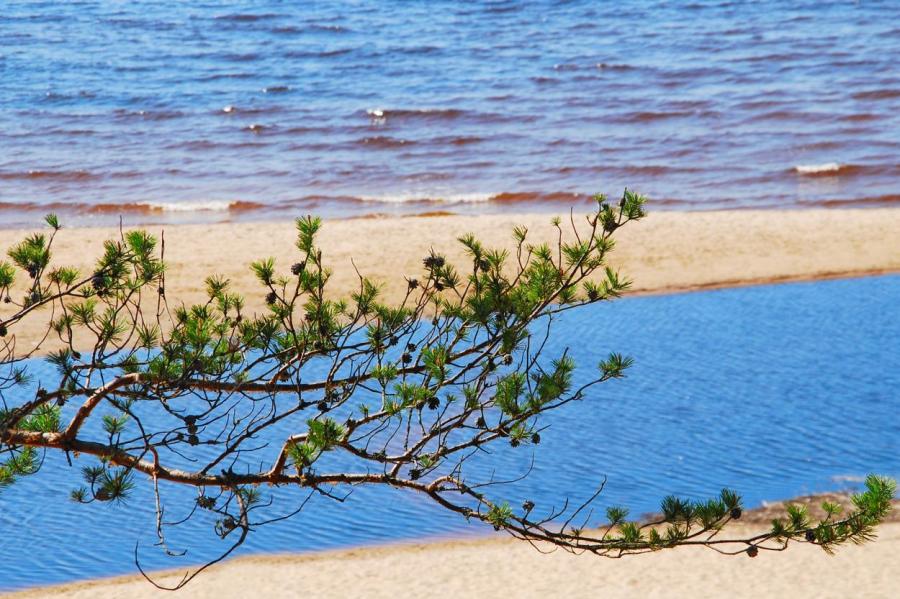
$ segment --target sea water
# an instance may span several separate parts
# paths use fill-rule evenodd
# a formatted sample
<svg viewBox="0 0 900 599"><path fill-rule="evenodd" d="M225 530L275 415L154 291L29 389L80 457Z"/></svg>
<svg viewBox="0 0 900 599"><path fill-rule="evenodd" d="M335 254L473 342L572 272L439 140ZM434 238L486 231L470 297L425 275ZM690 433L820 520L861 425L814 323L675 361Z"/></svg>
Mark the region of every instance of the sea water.
<svg viewBox="0 0 900 599"><path fill-rule="evenodd" d="M68 224L169 222L270 218L314 212L327 216L407 213L566 210L596 192L619 194L626 185L651 196L657 208L686 209L896 205L900 197L900 3L892 0L829 2L630 1L428 2L178 2L171 0L117 1L5 1L0 9L0 226L34 225L47 210L61 212Z"/></svg>

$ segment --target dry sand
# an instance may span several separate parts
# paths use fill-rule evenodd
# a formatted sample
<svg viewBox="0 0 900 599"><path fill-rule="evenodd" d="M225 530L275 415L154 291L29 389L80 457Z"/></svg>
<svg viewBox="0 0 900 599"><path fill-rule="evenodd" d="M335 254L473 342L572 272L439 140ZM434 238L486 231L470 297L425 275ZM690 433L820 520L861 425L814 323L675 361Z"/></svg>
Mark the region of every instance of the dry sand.
<svg viewBox="0 0 900 599"><path fill-rule="evenodd" d="M615 560L560 552L541 554L526 543L507 539L491 539L388 546L290 556L280 555L239 558L205 572L176 594L179 599L284 598L404 598L422 597L471 598L648 598L754 598L764 597L807 598L895 598L900 580L900 522L883 525L878 539L870 544L841 548L835 556L827 556L821 549L807 545L792 545L785 553L763 552L754 559L744 556L726 557L704 548L682 548ZM47 587L8 596L17 599L38 599L150 598L168 596L137 576ZM178 575L169 575L161 580L176 581Z"/></svg>
<svg viewBox="0 0 900 599"><path fill-rule="evenodd" d="M900 209L867 209L859 210L660 212L620 230L612 262L634 280L634 292L659 293L772 282L866 275L900 271ZM422 272L421 260L431 248L446 254L452 262L469 265L456 238L471 231L491 247L512 247L512 226L527 225L531 242L555 241L549 215L520 214L516 215L446 216L337 220L325 222L320 239L327 264L335 270L331 284L333 295L345 295L359 286L353 267L384 285L384 299L396 301L406 289L405 276L417 276ZM203 281L208 274L219 273L231 279L236 289L248 295L248 308L260 309L265 294L247 267L252 260L273 255L285 275L297 256L293 222L165 226L165 254L169 268L166 285L169 301L197 302L205 300ZM78 266L86 273L101 250L103 240L119 234L114 228L62 229L55 243L55 263ZM37 313L15 326L20 348L33 341L46 325L46 314ZM0 230L0 252L25 236L26 231ZM147 228L159 234L161 226ZM0 306L0 319L7 312ZM13 294L24 294L21 286Z"/></svg>

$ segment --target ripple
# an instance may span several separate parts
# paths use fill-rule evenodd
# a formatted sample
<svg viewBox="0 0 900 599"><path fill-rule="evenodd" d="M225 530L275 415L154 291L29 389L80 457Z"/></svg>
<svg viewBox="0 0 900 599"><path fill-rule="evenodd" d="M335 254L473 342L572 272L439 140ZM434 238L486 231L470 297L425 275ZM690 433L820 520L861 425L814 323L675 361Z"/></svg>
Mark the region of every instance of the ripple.
<svg viewBox="0 0 900 599"><path fill-rule="evenodd" d="M3 14L7 44L0 56L0 84L0 170L5 173L3 198L73 205L159 198L177 202L206 197L241 197L268 206L298 196L369 197L425 197L533 193L550 199L563 190L579 197L638 185L662 207L699 209L874 204L872 198L889 198L897 193L900 116L900 81L890 59L900 53L900 39L888 24L900 19L893 4L771 5L771 10L742 13L722 3L705 4L702 11L652 0L639 7L577 2L549 12L542 4L444 5L399 11L382 0L350 12L330 3L310 6L265 1L251 7L201 5L160 0L149 13L141 4L60 3L50 16L35 3L8 3ZM93 176L74 182L61 177L25 177L29 171L85 171ZM794 166L842 164L836 174L800 173ZM334 201L324 216L349 216L359 205ZM448 175L441 187L422 185L421 173ZM559 211L561 203L549 200L528 208ZM106 24L112 34L97 33L96 23ZM486 210L500 209L491 201L476 204ZM142 174L130 179L115 176L122 171ZM159 173L184 167L181 175ZM13 221L6 212L0 228Z"/></svg>
<svg viewBox="0 0 900 599"><path fill-rule="evenodd" d="M529 475L513 484L489 488L491 494L517 504L528 497L542 513L567 497L574 501L587 498L604 478L608 479L590 522L594 525L608 505L625 505L635 514L657 511L659 498L673 493L693 500L716 493L724 484L741 492L748 507L811 492L829 491L855 485L866 472L900 475L896 442L900 356L890 348L900 334L900 321L890 318L900 289L900 275L755 287L629 299L585 307L559 315L546 350L549 357L568 351L577 363L574 384L584 382L592 365L609 351L620 351L637 359L627 378L595 387L583 398L547 415L539 449L497 447L493 454L475 456L467 464L469 480L483 480L495 473ZM153 549L155 519L152 483L140 478L127 509L70 502L67 491L80 482L79 464L70 467L63 455L49 454L39 476L26 477L5 490L0 529L42 530L45 535L6 535L0 542L4 589L132 572L135 541L141 540L141 561L153 569L183 565ZM240 553L294 552L422 538L442 534L485 534L489 532L411 492L361 485L342 504L316 495L295 519L255 529ZM222 544L208 521L197 520L178 531L177 544L191 549L191 564L216 554ZM274 509L261 508L258 515L278 515L299 505L307 494L283 487L261 490L278 500ZM256 446L269 442L245 461L272 460L295 423L285 422L267 438L254 440ZM192 504L194 491L160 484L170 506ZM53 365L33 360L25 365L37 379L55 377ZM341 470L354 458L336 453L321 467ZM168 415L161 412L141 418L147 426ZM86 534L93 540L91 552L80 550Z"/></svg>
<svg viewBox="0 0 900 599"><path fill-rule="evenodd" d="M271 13L231 13L214 17L215 20L223 21L242 22L252 22L270 20L276 19L282 17L282 15Z"/></svg>

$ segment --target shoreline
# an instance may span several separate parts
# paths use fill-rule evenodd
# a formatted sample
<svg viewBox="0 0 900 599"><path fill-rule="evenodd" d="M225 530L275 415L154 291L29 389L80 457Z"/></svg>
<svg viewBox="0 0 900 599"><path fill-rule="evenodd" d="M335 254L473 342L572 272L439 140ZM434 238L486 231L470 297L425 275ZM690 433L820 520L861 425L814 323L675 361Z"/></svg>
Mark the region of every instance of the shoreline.
<svg viewBox="0 0 900 599"><path fill-rule="evenodd" d="M832 557L817 547L796 543L783 552L763 552L754 561L742 556L722 556L707 548L679 548L617 559L601 558L589 555L576 556L560 551L545 555L524 542L502 535L453 536L422 539L402 539L362 546L292 553L257 553L234 557L212 567L179 592L180 598L221 599L245 597L252 592L271 597L292 597L299 593L317 597L364 596L368 597L431 596L433 583L442 582L441 591L460 597L495 596L505 588L526 591L512 595L530 597L549 596L594 597L600 584L606 597L644 596L665 589L667 597L718 597L717 588L740 581L728 596L755 598L760 594L799 597L856 597L863 587L867 596L887 597L898 582L889 570L900 550L900 499L895 499L893 511L878 529L877 539L861 546L840 546ZM0 599L85 599L97 596L144 598L158 597L162 593L136 573L0 592ZM742 519L723 529L741 534L766 530L771 517L783 514L786 503L807 504L814 516L822 500L850 504L847 491L804 496L771 503L746 511ZM153 571L154 580L175 581L184 573L184 568ZM428 567L435 581L419 580L414 574ZM343 580L347 587L334 588L333 580ZM851 571L855 576L841 576Z"/></svg>
<svg viewBox="0 0 900 599"><path fill-rule="evenodd" d="M617 248L610 254L610 263L635 282L628 295L663 294L743 286L900 273L900 208L869 208L833 210L747 210L696 212L652 212L644 221L629 224L616 233ZM456 238L471 231L488 247L513 248L511 230L517 225L527 226L531 242L556 241L558 233L550 224L551 214L534 213L478 216L440 215L425 217L397 217L324 221L319 240L326 263L335 272L329 284L332 296L346 296L359 287L355 269L382 286L382 302L399 304L406 290L406 278L421 275L421 260L433 248L465 272L468 260ZM293 220L266 222L146 227L149 232L165 236L166 294L170 304L205 302L204 278L217 273L231 280L233 290L246 295L246 314L263 311L265 294L249 269L251 260L274 256L278 272L286 273L297 256ZM56 237L52 264L74 266L88 273L105 240L119 236L117 227L63 228ZM19 347L29 346L43 333L47 311L41 310L15 326ZM0 251L4 252L26 235L41 228L0 231ZM24 295L26 278L20 272L12 295ZM568 217L563 217L563 229L568 227ZM6 312L0 305L0 320Z"/></svg>

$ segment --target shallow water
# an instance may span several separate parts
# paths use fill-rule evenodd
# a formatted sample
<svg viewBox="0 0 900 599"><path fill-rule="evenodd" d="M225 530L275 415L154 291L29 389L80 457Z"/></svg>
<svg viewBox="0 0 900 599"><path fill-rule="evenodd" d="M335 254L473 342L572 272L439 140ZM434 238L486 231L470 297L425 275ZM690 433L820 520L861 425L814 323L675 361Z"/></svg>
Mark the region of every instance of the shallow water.
<svg viewBox="0 0 900 599"><path fill-rule="evenodd" d="M564 497L584 500L605 475L609 481L596 506L625 505L636 515L654 510L660 497L672 493L696 499L715 493L724 485L740 491L751 508L760 502L853 486L868 472L900 477L900 354L896 350L900 336L900 275L861 279L780 285L629 299L570 312L555 325L553 355L578 338L572 352L582 369L589 369L612 349L629 354L638 360L628 379L604 384L588 399L554 413L538 450L505 448L479 464L482 472L523 473L535 457L534 471L526 479L497 492L515 504L531 498L541 510L560 503ZM142 564L156 568L180 565L154 548L152 498L146 481L141 481L127 510L108 505L81 506L68 501L68 491L79 484L78 462L70 469L59 455L49 455L42 475L25 479L0 493L0 588L5 589L134 571L131 554L140 539ZM490 533L416 496L396 490L358 488L344 505L317 497L292 521L268 526L253 534L239 553L312 550L400 540ZM187 564L214 555L221 543L212 532L212 523L201 519L171 536L172 549L190 547ZM306 496L280 489L281 512L298 504ZM179 517L178 496L189 506L192 494L175 489L167 517Z"/></svg>
<svg viewBox="0 0 900 599"><path fill-rule="evenodd" d="M164 0L124 2L6 2L0 12L0 225L32 224L50 208L79 223L110 222L123 213L129 222L246 219L314 211L331 216L444 210L475 211L566 208L598 190L617 195L627 184L651 196L661 206L684 209L771 207L896 205L900 197L900 25L900 4L891 0L854 2L696 2L688 4L645 0L617 3L542 1L524 3L388 2L178 2Z"/></svg>

